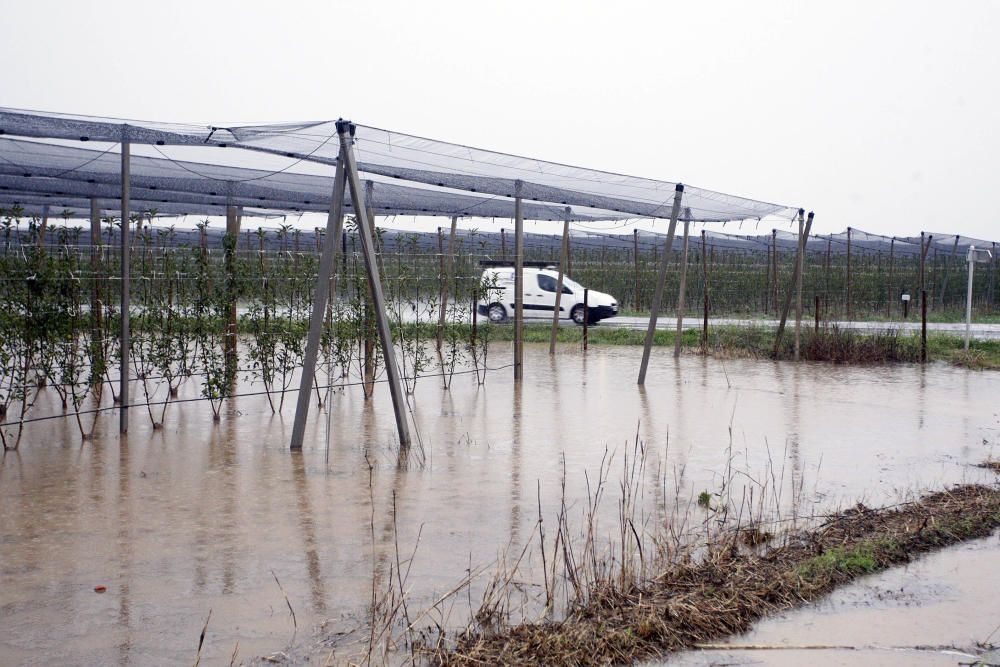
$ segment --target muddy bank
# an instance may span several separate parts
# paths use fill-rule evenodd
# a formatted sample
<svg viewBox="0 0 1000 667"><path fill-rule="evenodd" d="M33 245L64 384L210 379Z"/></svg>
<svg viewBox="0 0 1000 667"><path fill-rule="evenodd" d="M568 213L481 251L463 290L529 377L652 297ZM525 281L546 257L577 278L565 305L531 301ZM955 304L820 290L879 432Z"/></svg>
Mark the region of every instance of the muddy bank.
<svg viewBox="0 0 1000 667"><path fill-rule="evenodd" d="M454 649L433 654L430 659L440 664L606 664L632 662L709 642L748 630L752 623L770 613L798 606L858 577L909 561L913 556L966 540L983 537L1000 527L1000 487L967 485L923 497L915 502L885 510L870 510L861 505L827 519L815 528L792 535L786 544L755 555L740 547L741 532L714 543L704 557L695 562L671 566L648 584L620 590L597 591L586 606L574 610L564 621L521 625L494 634L471 634L460 639Z"/></svg>

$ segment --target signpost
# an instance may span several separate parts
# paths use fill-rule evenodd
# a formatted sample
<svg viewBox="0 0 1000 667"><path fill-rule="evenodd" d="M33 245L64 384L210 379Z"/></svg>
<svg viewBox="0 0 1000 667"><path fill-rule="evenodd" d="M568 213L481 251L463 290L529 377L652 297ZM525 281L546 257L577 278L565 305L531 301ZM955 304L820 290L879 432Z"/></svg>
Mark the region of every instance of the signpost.
<svg viewBox="0 0 1000 667"><path fill-rule="evenodd" d="M967 304L966 313L966 323L964 343L964 349L968 352L969 346L971 321L974 263L986 263L992 261L992 255L990 251L986 250L977 250L974 246L970 246L967 253L968 271Z"/></svg>

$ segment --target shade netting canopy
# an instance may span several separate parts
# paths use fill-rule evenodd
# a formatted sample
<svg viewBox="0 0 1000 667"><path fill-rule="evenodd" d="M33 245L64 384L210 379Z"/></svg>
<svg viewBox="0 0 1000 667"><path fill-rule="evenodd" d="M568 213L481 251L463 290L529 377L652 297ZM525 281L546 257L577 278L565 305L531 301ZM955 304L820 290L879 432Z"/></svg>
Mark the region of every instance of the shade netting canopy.
<svg viewBox="0 0 1000 667"><path fill-rule="evenodd" d="M379 212L479 216L512 215L512 197L547 205L544 209L524 210L526 219L565 220L567 206L582 219L662 218L670 215L676 183L582 168L476 148L355 124L355 147L359 170L386 189L374 176L424 185L423 206L415 206L409 201L386 203ZM218 184L212 191L235 202L243 197L264 196L256 205L291 210L306 210L305 196L285 201L258 191L274 186L271 194L287 196L306 175L291 169L304 164L335 165L340 151L335 121L220 126L136 121L0 108L0 134L48 140L118 143L196 149L226 150L223 156L187 164L189 174L153 173L153 163L145 174L133 167L134 178L149 177L146 181L134 181L137 187L190 188L193 175L232 185L227 193ZM706 222L758 219L773 215L791 217L797 208L685 186L681 219ZM86 156L50 155L49 178L87 169ZM286 167L266 172L254 154L287 159ZM233 174L233 168L261 172L254 176ZM452 213L472 205L482 201L481 208ZM489 213L491 201L505 213ZM453 199L473 192L473 201ZM118 157L108 150L109 160L114 163ZM204 171L212 163L216 169Z"/></svg>

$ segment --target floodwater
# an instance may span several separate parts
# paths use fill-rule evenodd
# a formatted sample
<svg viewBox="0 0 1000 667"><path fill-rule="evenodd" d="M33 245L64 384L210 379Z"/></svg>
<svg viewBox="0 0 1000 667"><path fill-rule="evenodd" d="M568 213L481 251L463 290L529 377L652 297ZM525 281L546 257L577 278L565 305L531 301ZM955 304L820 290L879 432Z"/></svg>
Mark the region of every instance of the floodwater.
<svg viewBox="0 0 1000 667"><path fill-rule="evenodd" d="M346 641L365 624L373 583L395 560L396 532L403 559L416 549L406 586L411 611L427 607L474 570L535 540L539 508L549 523L559 508L563 470L569 512L580 515L605 457L613 462L603 515L616 517L615 482L637 433L665 472L641 490L658 504L687 503L701 491L717 492L727 478L727 461L758 479L770 473L783 490L780 503L829 509L862 501L873 506L950 483L994 479L973 464L1000 453L1000 374L967 371L942 365L856 368L684 356L676 364L667 349L654 349L645 390L634 384L641 349L626 347L563 348L553 360L544 346L527 346L524 383L515 388L509 368L491 374L481 388L471 374L456 376L448 393L435 378L421 378L410 401L421 443L400 454L386 386L367 403L356 386L335 394L330 407L331 438L327 447L325 412L312 414L304 452L288 453L295 394L286 397L284 415L272 415L264 396L238 398L227 403L217 424L205 402L170 406L163 429L154 431L141 409L133 409L129 436L119 441L116 414L101 416L95 438L81 445L73 419L31 424L19 451L8 453L0 463L0 664L193 664L208 614L202 664L227 664L284 650L306 656L321 633L342 632ZM435 620L464 627L467 604L452 599L456 611ZM508 363L509 347L493 345L490 364ZM181 389L181 397L198 394L192 385ZM54 410L54 405L38 405L36 415Z"/></svg>
<svg viewBox="0 0 1000 667"><path fill-rule="evenodd" d="M997 595L995 574L1000 563L1000 534L990 538L962 544L922 557L909 565L864 578L838 590L815 604L760 622L751 632L726 642L736 645L760 647L754 649L708 650L681 653L661 665L693 667L759 665L786 666L807 664L820 666L849 665L934 665L953 667L960 664L979 664L983 651L977 644L999 644L1000 599ZM996 651L985 664L1000 664L1000 655Z"/></svg>

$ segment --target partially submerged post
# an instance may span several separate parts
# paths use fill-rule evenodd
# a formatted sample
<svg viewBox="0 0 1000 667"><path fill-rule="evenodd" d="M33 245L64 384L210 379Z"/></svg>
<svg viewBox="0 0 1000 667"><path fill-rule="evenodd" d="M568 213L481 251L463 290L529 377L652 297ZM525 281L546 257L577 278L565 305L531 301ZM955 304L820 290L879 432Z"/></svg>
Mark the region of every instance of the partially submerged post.
<svg viewBox="0 0 1000 667"><path fill-rule="evenodd" d="M638 378L638 384L643 385L644 383L656 327L659 309L661 305L668 267L669 258L672 248L684 188L683 184L678 183L675 187L675 193L663 256L660 261L660 269L657 283L651 307L650 317L645 338L643 353Z"/></svg>
<svg viewBox="0 0 1000 667"><path fill-rule="evenodd" d="M677 317L676 330L673 355L675 359L680 356L683 321L685 311L686 281L687 268L689 252L689 241L690 209L686 208L684 212L684 223L681 266L681 271L677 303Z"/></svg>
<svg viewBox="0 0 1000 667"><path fill-rule="evenodd" d="M119 429L121 434L127 433L128 427L130 356L130 237L129 221L130 213L130 144L127 137L127 126L123 126L123 139L121 143L121 224L120 297L120 382L119 389L120 411Z"/></svg>
<svg viewBox="0 0 1000 667"><path fill-rule="evenodd" d="M524 334L523 307L524 286L523 265L524 248L523 243L523 205L521 195L521 181L516 181L515 186L515 253L514 272L515 276L514 359L514 381L520 381L523 376L523 338Z"/></svg>
<svg viewBox="0 0 1000 667"><path fill-rule="evenodd" d="M799 362L800 358L801 334L801 324L803 311L802 294L804 263L804 257L806 249L804 234L804 225L801 208L798 220L798 248L796 261L797 263L795 271L796 277L795 283L796 297L796 315L794 345L794 360Z"/></svg>
<svg viewBox="0 0 1000 667"><path fill-rule="evenodd" d="M789 286L782 309L773 349L772 353L775 358L777 358L784 332L792 300L800 277L798 274L800 266L799 257L796 256L793 272L792 282ZM813 219L813 214L811 211L807 219L803 235L803 240L807 240L810 232ZM805 209L800 208L798 214L800 221ZM804 244L800 244L800 248Z"/></svg>
<svg viewBox="0 0 1000 667"><path fill-rule="evenodd" d="M353 150L354 124L346 121L338 121L337 126L341 147L341 157L344 162L347 183L350 188L352 203L357 216L366 272L371 290L375 312L376 325L383 351L383 355L401 447L408 447L411 442L406 412L406 407L397 360L393 346L392 335L386 313L383 292L375 252L374 241Z"/></svg>
<svg viewBox="0 0 1000 667"><path fill-rule="evenodd" d="M568 243L571 209L566 206L562 239L556 291L549 351L550 355L554 355L556 346L559 324L561 313L561 299L564 283L564 276L568 252Z"/></svg>
<svg viewBox="0 0 1000 667"><path fill-rule="evenodd" d="M343 227L343 207L346 184L346 177L343 158L337 161L333 188L316 285L313 295L312 308L297 402L290 448L294 450L302 449L305 426L310 406L310 396L314 379L326 307L330 294L331 276L337 250L341 240Z"/></svg>
<svg viewBox="0 0 1000 667"><path fill-rule="evenodd" d="M437 348L440 353L443 342L443 334L446 322L450 283L454 278L454 248L458 216L452 216L447 252L445 253L442 237L441 227L438 228L438 242L441 259L440 267L441 277L439 316L437 335Z"/></svg>

